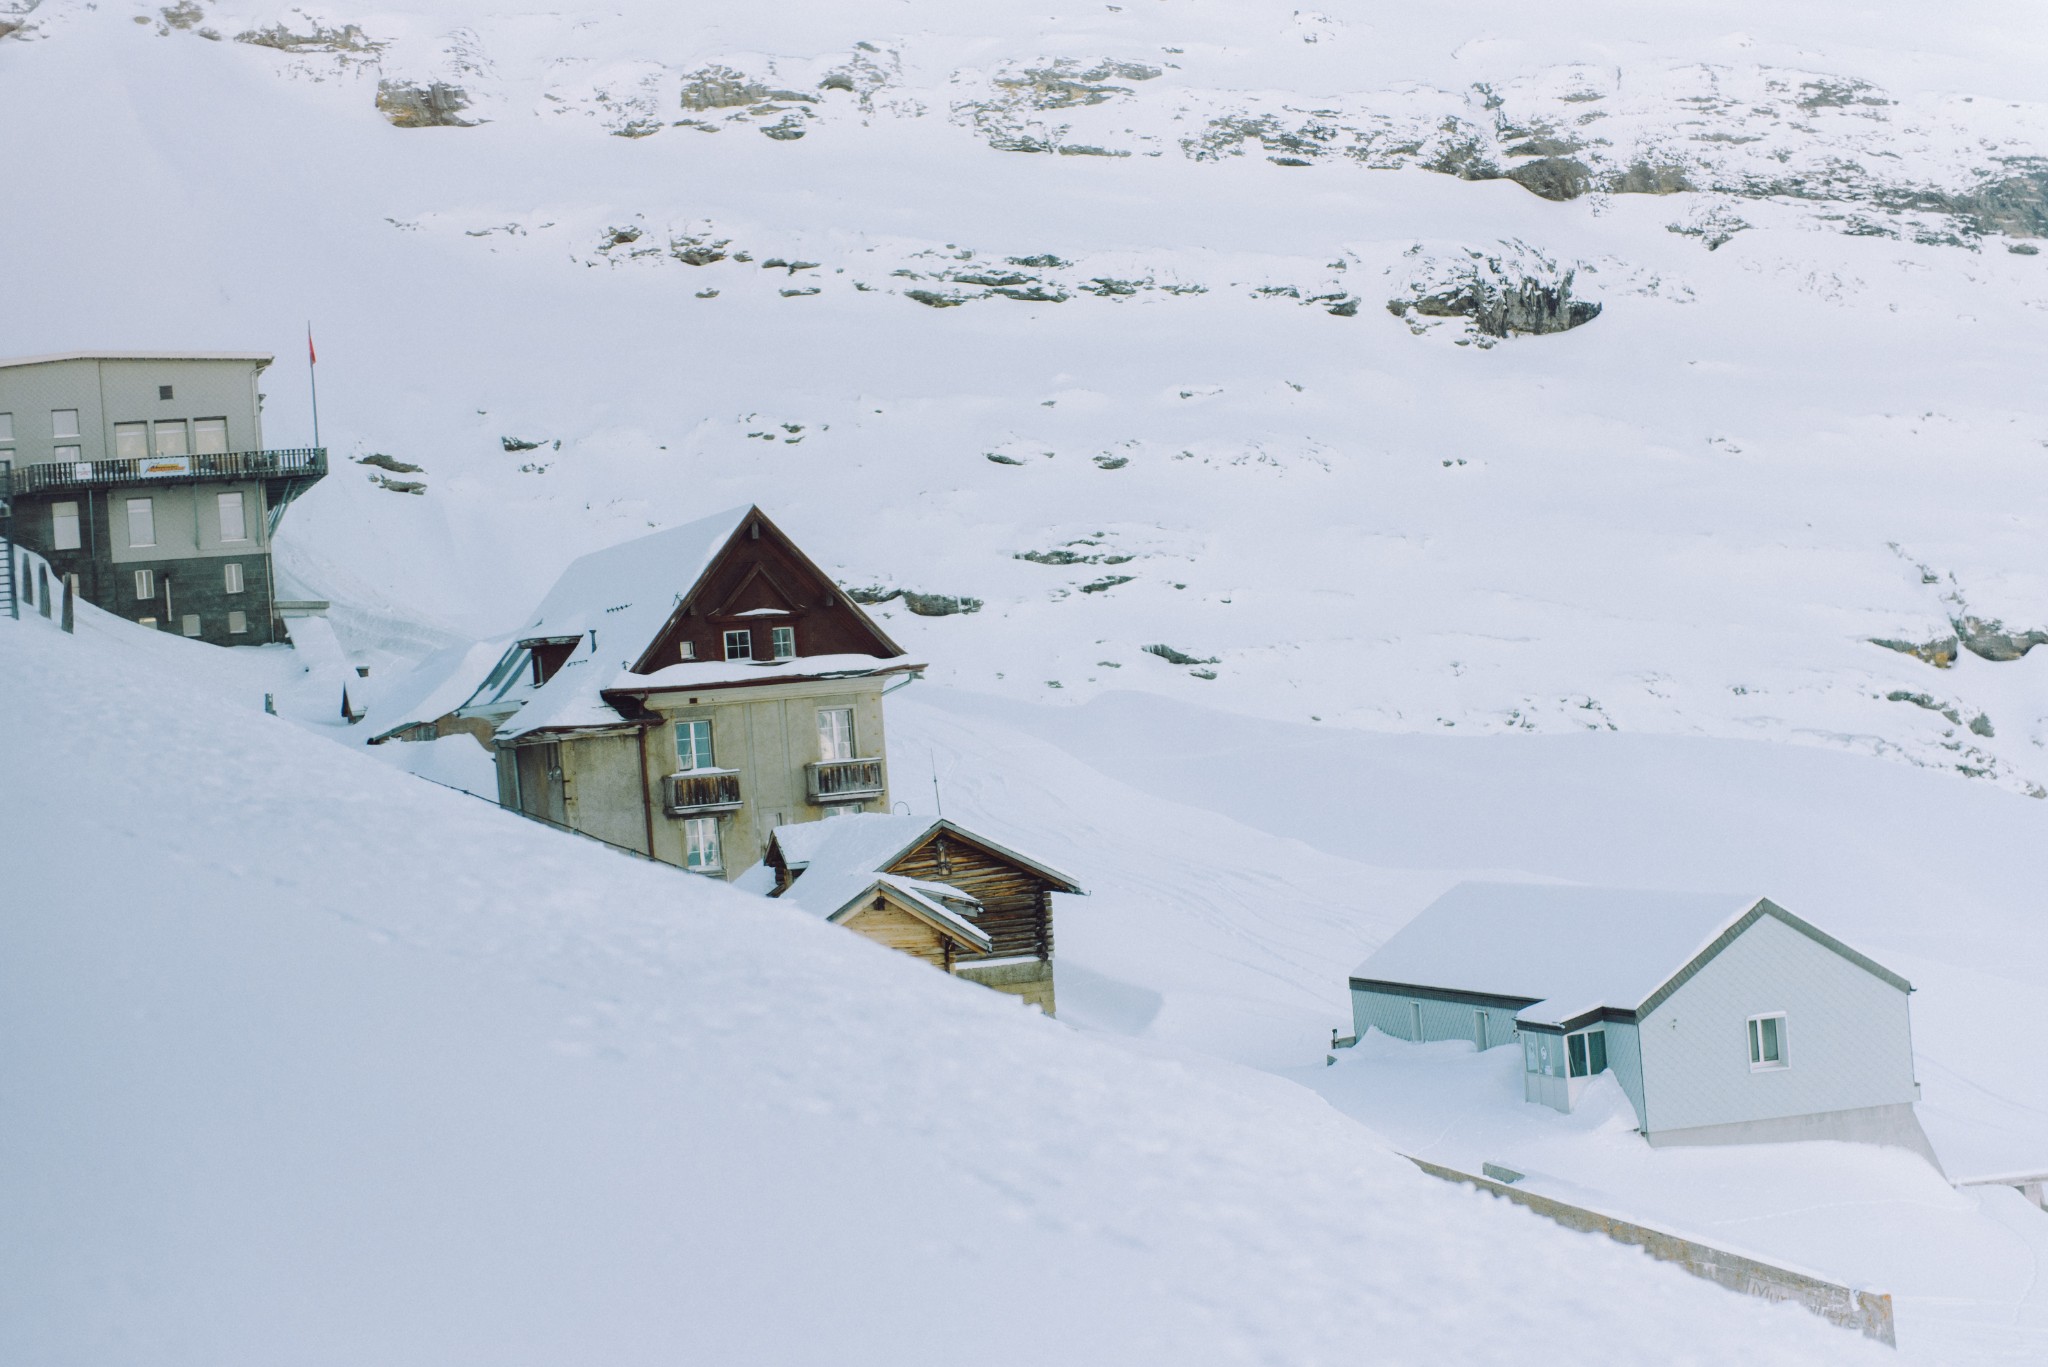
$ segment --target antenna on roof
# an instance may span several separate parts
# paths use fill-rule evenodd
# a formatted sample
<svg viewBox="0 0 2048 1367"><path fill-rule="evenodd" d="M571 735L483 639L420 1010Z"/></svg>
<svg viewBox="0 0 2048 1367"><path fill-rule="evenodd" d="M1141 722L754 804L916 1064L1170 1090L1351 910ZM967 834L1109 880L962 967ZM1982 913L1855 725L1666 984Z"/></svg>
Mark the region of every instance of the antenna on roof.
<svg viewBox="0 0 2048 1367"><path fill-rule="evenodd" d="M938 816L943 817L943 805L938 776L936 770L935 749L928 752L930 756L935 803Z"/></svg>

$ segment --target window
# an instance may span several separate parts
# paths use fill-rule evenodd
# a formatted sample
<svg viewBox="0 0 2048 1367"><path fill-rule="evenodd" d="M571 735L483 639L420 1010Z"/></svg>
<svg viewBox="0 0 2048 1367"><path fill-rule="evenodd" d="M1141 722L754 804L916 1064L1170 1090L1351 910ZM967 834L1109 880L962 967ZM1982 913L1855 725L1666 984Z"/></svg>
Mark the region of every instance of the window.
<svg viewBox="0 0 2048 1367"><path fill-rule="evenodd" d="M80 522L77 502L60 502L52 505L52 548L57 551L76 550L81 546Z"/></svg>
<svg viewBox="0 0 2048 1367"><path fill-rule="evenodd" d="M1608 1069L1604 1029L1571 1034L1567 1040L1570 1077L1580 1077L1597 1075Z"/></svg>
<svg viewBox="0 0 2048 1367"><path fill-rule="evenodd" d="M752 656L752 639L750 629L728 630L723 635L725 658L729 660L750 660Z"/></svg>
<svg viewBox="0 0 2048 1367"><path fill-rule="evenodd" d="M790 626L778 626L771 629L773 659L781 660L792 659L796 655L794 635L794 628Z"/></svg>
<svg viewBox="0 0 2048 1367"><path fill-rule="evenodd" d="M56 438L78 438L80 434L78 410L52 410L52 436Z"/></svg>
<svg viewBox="0 0 2048 1367"><path fill-rule="evenodd" d="M152 600L155 596L154 571L147 569L139 569L134 572L134 594L138 601Z"/></svg>
<svg viewBox="0 0 2048 1367"><path fill-rule="evenodd" d="M80 478L90 478L90 466L80 461L82 448L76 445L61 445L53 448L54 459L60 463L71 463L75 465Z"/></svg>
<svg viewBox="0 0 2048 1367"><path fill-rule="evenodd" d="M159 397L160 401L167 401L173 399L174 393L174 389L172 385L159 385Z"/></svg>
<svg viewBox="0 0 2048 1367"><path fill-rule="evenodd" d="M146 422L116 423L114 429L116 457L120 459L142 459L148 457L148 428Z"/></svg>
<svg viewBox="0 0 2048 1367"><path fill-rule="evenodd" d="M711 726L708 719L678 720L675 724L676 746L679 771L716 768Z"/></svg>
<svg viewBox="0 0 2048 1367"><path fill-rule="evenodd" d="M181 620L181 626L182 634L187 637L198 637L201 633L201 622L198 614L184 614Z"/></svg>
<svg viewBox="0 0 2048 1367"><path fill-rule="evenodd" d="M685 854L687 867L693 871L716 872L721 869L718 823L715 817L690 818L684 822Z"/></svg>
<svg viewBox="0 0 2048 1367"><path fill-rule="evenodd" d="M1749 1018L1748 1024L1751 1071L1780 1069L1788 1066L1785 1013L1772 1013Z"/></svg>
<svg viewBox="0 0 2048 1367"><path fill-rule="evenodd" d="M193 425L193 449L195 454L225 454L228 450L227 421L223 418L197 419Z"/></svg>
<svg viewBox="0 0 2048 1367"><path fill-rule="evenodd" d="M9 413L0 413L0 443L10 443L14 441L13 422L13 415Z"/></svg>
<svg viewBox="0 0 2048 1367"><path fill-rule="evenodd" d="M150 547L156 544L154 532L152 499L144 497L127 499L128 544L131 548Z"/></svg>
<svg viewBox="0 0 2048 1367"><path fill-rule="evenodd" d="M162 457L182 457L189 453L186 425L182 420L174 421L160 421L155 424L155 455Z"/></svg>
<svg viewBox="0 0 2048 1367"><path fill-rule="evenodd" d="M146 616L138 619L138 625L148 629L156 629L158 625L158 620L153 616Z"/></svg>
<svg viewBox="0 0 2048 1367"><path fill-rule="evenodd" d="M684 661L691 661L696 659L696 654L694 642L686 640L679 643L679 658Z"/></svg>
<svg viewBox="0 0 2048 1367"><path fill-rule="evenodd" d="M248 540L244 515L244 496L239 490L217 494L217 501L220 532L220 537L223 542Z"/></svg>
<svg viewBox="0 0 2048 1367"><path fill-rule="evenodd" d="M239 562L229 562L224 565L224 591L229 594L239 594L245 591L244 566Z"/></svg>
<svg viewBox="0 0 2048 1367"><path fill-rule="evenodd" d="M819 709L817 716L819 739L819 759L825 762L848 760L854 758L853 723L853 710L849 708Z"/></svg>
<svg viewBox="0 0 2048 1367"><path fill-rule="evenodd" d="M228 630L230 634L245 634L247 630L247 621L245 612L237 610L228 612Z"/></svg>
<svg viewBox="0 0 2048 1367"><path fill-rule="evenodd" d="M823 819L827 820L862 813L865 809L865 803L841 803L824 808Z"/></svg>

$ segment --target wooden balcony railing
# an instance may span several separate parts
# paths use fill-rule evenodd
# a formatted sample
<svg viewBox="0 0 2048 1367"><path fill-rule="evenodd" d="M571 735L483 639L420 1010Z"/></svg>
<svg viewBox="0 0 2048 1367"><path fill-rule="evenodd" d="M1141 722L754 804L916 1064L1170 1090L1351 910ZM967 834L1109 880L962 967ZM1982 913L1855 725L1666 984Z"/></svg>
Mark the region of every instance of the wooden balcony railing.
<svg viewBox="0 0 2048 1367"><path fill-rule="evenodd" d="M664 804L667 814L673 816L693 816L739 809L743 804L740 780L738 772L726 770L683 772L670 775L664 779Z"/></svg>
<svg viewBox="0 0 2048 1367"><path fill-rule="evenodd" d="M885 787L884 761L880 758L814 762L806 767L810 803L818 805L858 802L881 796Z"/></svg>

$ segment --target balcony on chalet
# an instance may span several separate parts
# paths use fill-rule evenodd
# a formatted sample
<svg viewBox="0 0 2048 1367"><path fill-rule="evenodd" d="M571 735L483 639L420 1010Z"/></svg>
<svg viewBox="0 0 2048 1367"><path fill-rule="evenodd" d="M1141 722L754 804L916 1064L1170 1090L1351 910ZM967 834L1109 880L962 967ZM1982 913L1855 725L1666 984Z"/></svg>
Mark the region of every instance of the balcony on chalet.
<svg viewBox="0 0 2048 1367"><path fill-rule="evenodd" d="M885 788L885 765L881 758L813 762L806 766L809 801L816 806L860 802L881 796Z"/></svg>
<svg viewBox="0 0 2048 1367"><path fill-rule="evenodd" d="M698 770L671 774L663 780L665 813L677 817L706 815L736 810L743 805L740 777L736 770Z"/></svg>
<svg viewBox="0 0 2048 1367"><path fill-rule="evenodd" d="M287 505L329 472L326 448L297 448L232 452L211 452L77 462L41 461L14 466L6 492L16 496L109 488L226 481L261 480L264 486L272 532Z"/></svg>

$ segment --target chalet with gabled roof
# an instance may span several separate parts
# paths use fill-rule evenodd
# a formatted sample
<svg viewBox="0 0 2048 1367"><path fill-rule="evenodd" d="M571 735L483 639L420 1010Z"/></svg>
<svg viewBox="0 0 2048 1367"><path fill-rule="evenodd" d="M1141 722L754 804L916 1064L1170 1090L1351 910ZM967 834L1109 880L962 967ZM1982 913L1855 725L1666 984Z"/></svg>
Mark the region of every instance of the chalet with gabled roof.
<svg viewBox="0 0 2048 1367"><path fill-rule="evenodd" d="M769 841L765 862L775 878L771 895L960 976L1025 999L1051 1015L1056 1009L1053 976L1053 894L1085 895L1070 875L942 817L870 813L829 823L777 827Z"/></svg>
<svg viewBox="0 0 2048 1367"><path fill-rule="evenodd" d="M592 553L571 564L479 685L449 715L408 715L382 739L426 739L460 729L487 730L497 756L500 805L706 875L728 878L759 860L775 828L888 807L882 695L923 670L757 508L750 505Z"/></svg>

